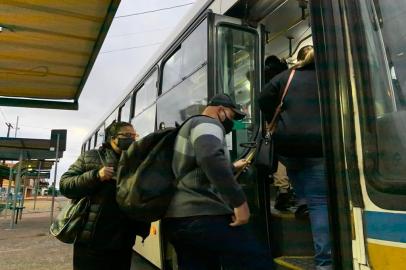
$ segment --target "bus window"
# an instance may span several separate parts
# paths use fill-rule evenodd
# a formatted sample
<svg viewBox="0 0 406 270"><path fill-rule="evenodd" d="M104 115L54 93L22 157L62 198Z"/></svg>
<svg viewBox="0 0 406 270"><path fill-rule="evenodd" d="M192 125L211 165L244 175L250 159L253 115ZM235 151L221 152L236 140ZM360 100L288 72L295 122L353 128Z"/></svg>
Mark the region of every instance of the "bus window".
<svg viewBox="0 0 406 270"><path fill-rule="evenodd" d="M92 149L93 149L94 145L94 135L90 137L89 142L89 150Z"/></svg>
<svg viewBox="0 0 406 270"><path fill-rule="evenodd" d="M138 138L142 138L150 133L154 132L155 128L156 105L155 104L144 110L142 114L140 114L132 119L131 123L134 127L137 133L140 137Z"/></svg>
<svg viewBox="0 0 406 270"><path fill-rule="evenodd" d="M190 116L201 113L207 102L207 24L206 19L184 40L180 49L174 54L164 63L162 89L164 93L160 97L157 102L158 106L157 113L157 123L166 127L175 126L175 123L181 123ZM173 70L172 59L177 59L180 54L182 59L180 68L182 80L175 83L172 79Z"/></svg>
<svg viewBox="0 0 406 270"><path fill-rule="evenodd" d="M96 134L97 134L97 138L95 147L98 148L103 144L105 137L105 130L104 123L99 129Z"/></svg>
<svg viewBox="0 0 406 270"><path fill-rule="evenodd" d="M207 59L207 20L204 20L183 42L181 46L177 50L164 64L162 84L162 93L166 92L174 87L199 69L206 63Z"/></svg>
<svg viewBox="0 0 406 270"><path fill-rule="evenodd" d="M118 118L118 109L117 109L106 119L105 123L105 127L108 127L115 119L117 122Z"/></svg>
<svg viewBox="0 0 406 270"><path fill-rule="evenodd" d="M237 148L237 156L241 155L245 149L239 146L240 143L249 141L254 130L254 119L255 114L254 109L254 98L255 76L254 77L257 36L255 32L250 32L224 25L220 25L217 30L218 39L217 48L218 46L217 68L218 74L217 87L235 99L236 103L240 105L243 110L247 113L247 117L240 123L235 124L237 142L234 143Z"/></svg>
<svg viewBox="0 0 406 270"><path fill-rule="evenodd" d="M92 148L96 148L98 136L97 131L92 137L93 139Z"/></svg>
<svg viewBox="0 0 406 270"><path fill-rule="evenodd" d="M130 120L131 106L131 102L132 98L130 96L125 103L120 109L120 121L129 122Z"/></svg>
<svg viewBox="0 0 406 270"><path fill-rule="evenodd" d="M155 102L157 95L157 91L156 84L157 80L158 72L159 71L155 70L144 83L140 89L136 92L135 103L135 109L134 114L135 118L138 115L145 109Z"/></svg>
<svg viewBox="0 0 406 270"><path fill-rule="evenodd" d="M375 187L386 193L404 193L406 189L406 93L406 31L405 27L406 21L404 14L406 10L406 2L402 0L384 1L362 0L360 4L360 8L365 46L363 54L365 58L361 66L362 71L367 74L363 79L366 86L361 93L363 99L365 115L363 128L365 151L365 163L369 181Z"/></svg>

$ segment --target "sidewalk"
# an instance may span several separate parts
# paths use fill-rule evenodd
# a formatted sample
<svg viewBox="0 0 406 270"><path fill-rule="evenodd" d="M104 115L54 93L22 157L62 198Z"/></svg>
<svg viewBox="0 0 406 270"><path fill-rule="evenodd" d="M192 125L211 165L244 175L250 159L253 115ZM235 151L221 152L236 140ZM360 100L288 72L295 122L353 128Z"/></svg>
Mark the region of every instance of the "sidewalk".
<svg viewBox="0 0 406 270"><path fill-rule="evenodd" d="M0 270L72 270L73 245L62 243L55 238L49 235L50 217L50 200L44 200L36 210L37 212L30 211L30 202L26 201L25 205L29 206L23 211L22 220L18 220L18 224L15 225L15 229L10 230L10 218L9 214L5 219L4 215L0 215ZM132 269L141 270L157 270L152 266L139 256L134 253L132 260ZM65 197L57 197L55 203L55 217L60 209L67 202Z"/></svg>
<svg viewBox="0 0 406 270"><path fill-rule="evenodd" d="M23 270L27 269L34 270L68 270L72 269L72 256L73 246L61 242L57 240L48 233L50 222L50 214L49 210L50 202L46 202L41 208L42 212L33 213L23 212L22 220L18 220L18 224L16 224L15 229L10 230L10 217L5 218L4 216L0 216L0 270ZM58 206L54 209L58 212ZM54 205L57 206L59 202Z"/></svg>

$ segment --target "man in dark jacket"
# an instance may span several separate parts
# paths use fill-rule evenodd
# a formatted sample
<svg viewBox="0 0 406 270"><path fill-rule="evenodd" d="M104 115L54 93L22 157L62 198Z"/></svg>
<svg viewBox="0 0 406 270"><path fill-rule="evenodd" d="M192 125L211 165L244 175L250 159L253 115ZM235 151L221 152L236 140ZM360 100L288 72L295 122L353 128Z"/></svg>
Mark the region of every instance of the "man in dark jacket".
<svg viewBox="0 0 406 270"><path fill-rule="evenodd" d="M81 154L75 163L61 176L60 189L62 194L71 199L77 199L86 196L90 196L91 204L87 221L81 234L77 236L74 246L73 266L75 270L87 269L110 270L130 270L132 250L136 234L144 238L149 235L149 224L134 222L128 219L119 209L116 200L115 170L122 150L126 150L137 135L131 124L124 122L113 122L106 130L106 142L102 147Z"/></svg>

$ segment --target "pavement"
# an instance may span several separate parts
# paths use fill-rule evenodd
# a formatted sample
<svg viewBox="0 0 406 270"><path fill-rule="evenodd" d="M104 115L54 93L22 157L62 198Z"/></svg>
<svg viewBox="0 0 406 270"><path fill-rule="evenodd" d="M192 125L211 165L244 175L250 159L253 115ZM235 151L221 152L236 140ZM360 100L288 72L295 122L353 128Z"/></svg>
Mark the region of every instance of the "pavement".
<svg viewBox="0 0 406 270"><path fill-rule="evenodd" d="M49 199L45 200L37 201L36 211L30 209L30 202L26 200L22 219L15 225L15 229L10 229L10 215L0 215L0 270L21 270L25 269L36 270L65 270L72 269L72 262L73 246L59 241L49 234L50 218L50 207L51 203ZM57 198L55 204L55 214L57 214L58 209L66 202L66 198Z"/></svg>
<svg viewBox="0 0 406 270"><path fill-rule="evenodd" d="M50 209L51 203L50 198L45 197L37 199L35 211L33 208L33 200L25 200L25 208L23 212L22 219L16 224L14 229L10 229L11 216L9 210L7 215L0 213L0 270L72 270L73 245L63 243L58 240L49 234L50 218ZM142 258L135 253L133 254L132 269L141 270L154 270L158 268L153 267ZM65 197L56 197L54 217L67 201Z"/></svg>

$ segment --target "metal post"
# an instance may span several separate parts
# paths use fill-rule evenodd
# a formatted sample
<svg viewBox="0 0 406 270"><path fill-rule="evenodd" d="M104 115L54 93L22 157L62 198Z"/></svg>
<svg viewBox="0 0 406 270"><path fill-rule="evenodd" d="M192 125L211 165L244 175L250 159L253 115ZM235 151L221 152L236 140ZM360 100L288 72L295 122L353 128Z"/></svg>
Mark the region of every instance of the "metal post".
<svg viewBox="0 0 406 270"><path fill-rule="evenodd" d="M54 208L55 196L56 181L57 173L58 158L59 152L59 144L60 134L57 134L57 139L56 152L55 165L54 178L52 186L52 195L51 212L50 219L51 225L53 221Z"/></svg>
<svg viewBox="0 0 406 270"><path fill-rule="evenodd" d="M5 213L5 217L7 216L8 208L9 202L10 204L9 196L11 188L11 184L13 176L13 170L11 165L10 164L9 171L9 177L8 181L9 179L6 197L6 204Z"/></svg>
<svg viewBox="0 0 406 270"><path fill-rule="evenodd" d="M34 199L33 210L35 210L36 206L37 194L38 190L39 180L41 165L41 161L39 161L37 177L34 183Z"/></svg>
<svg viewBox="0 0 406 270"><path fill-rule="evenodd" d="M19 191L20 187L21 177L21 170L23 155L23 150L20 151L19 163L17 172L15 188L14 193L13 202L13 206L11 218L10 228L13 229L14 229L15 225L14 226L14 221L16 213L17 201L17 195Z"/></svg>
<svg viewBox="0 0 406 270"><path fill-rule="evenodd" d="M27 192L27 188L26 183L25 185L27 179L21 179L23 180L22 184L23 182L22 193L22 198L20 202L20 208L21 206L20 212L20 216L19 218L21 221L23 209L24 208L25 198Z"/></svg>

